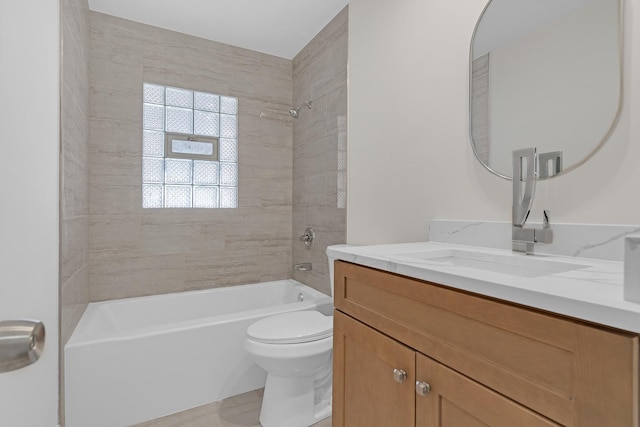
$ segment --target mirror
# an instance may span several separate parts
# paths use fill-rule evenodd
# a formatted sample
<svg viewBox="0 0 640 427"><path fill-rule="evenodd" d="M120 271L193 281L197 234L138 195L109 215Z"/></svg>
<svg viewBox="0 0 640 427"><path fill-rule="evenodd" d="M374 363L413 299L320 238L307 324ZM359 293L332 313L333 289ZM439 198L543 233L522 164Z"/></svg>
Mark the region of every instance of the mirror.
<svg viewBox="0 0 640 427"><path fill-rule="evenodd" d="M621 0L491 0L477 23L470 49L470 134L472 147L477 158L490 172L507 179L512 179L512 150L533 147L540 153L561 151L563 170L549 177L569 172L588 160L608 139L618 120L622 103Z"/></svg>

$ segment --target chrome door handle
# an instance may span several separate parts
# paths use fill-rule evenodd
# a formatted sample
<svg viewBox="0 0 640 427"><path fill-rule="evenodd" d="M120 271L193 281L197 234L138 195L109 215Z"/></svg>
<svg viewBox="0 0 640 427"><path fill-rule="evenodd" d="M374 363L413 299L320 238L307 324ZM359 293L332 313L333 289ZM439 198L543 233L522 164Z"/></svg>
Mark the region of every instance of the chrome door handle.
<svg viewBox="0 0 640 427"><path fill-rule="evenodd" d="M45 329L42 322L29 320L16 320L12 321L0 321L0 373L16 370L30 365L34 363L39 359L43 349L45 337Z"/></svg>
<svg viewBox="0 0 640 427"><path fill-rule="evenodd" d="M394 369L393 373L394 379L395 381L399 383L403 383L406 378L407 378L407 374L404 370L398 369Z"/></svg>

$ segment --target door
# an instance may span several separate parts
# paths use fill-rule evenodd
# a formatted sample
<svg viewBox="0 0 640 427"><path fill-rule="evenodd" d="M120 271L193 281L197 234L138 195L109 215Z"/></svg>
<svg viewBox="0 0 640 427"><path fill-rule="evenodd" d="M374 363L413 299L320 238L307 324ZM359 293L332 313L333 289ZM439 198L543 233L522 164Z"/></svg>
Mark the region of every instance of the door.
<svg viewBox="0 0 640 427"><path fill-rule="evenodd" d="M384 335L338 311L334 313L334 344L333 427L413 427L415 422L415 351Z"/></svg>
<svg viewBox="0 0 640 427"><path fill-rule="evenodd" d="M423 393L416 398L416 427L561 427L553 422L468 378L417 352L416 361L416 390Z"/></svg>
<svg viewBox="0 0 640 427"><path fill-rule="evenodd" d="M44 0L0 0L0 289L0 321L19 319L37 319L45 324L45 341L42 355L36 363L21 369L0 374L0 426L15 427L55 427L58 421L58 251L59 239L58 215L59 89L59 12L58 1Z"/></svg>

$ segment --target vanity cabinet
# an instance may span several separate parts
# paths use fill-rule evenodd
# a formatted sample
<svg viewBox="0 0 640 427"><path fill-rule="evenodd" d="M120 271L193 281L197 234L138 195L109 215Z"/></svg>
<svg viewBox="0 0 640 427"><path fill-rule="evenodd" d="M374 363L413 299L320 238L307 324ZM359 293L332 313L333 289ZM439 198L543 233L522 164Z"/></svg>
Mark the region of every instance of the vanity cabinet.
<svg viewBox="0 0 640 427"><path fill-rule="evenodd" d="M392 427L559 426L584 427L638 427L638 407L639 403L638 338L636 334L609 329L426 282L336 260L335 269L334 366L333 427Z"/></svg>

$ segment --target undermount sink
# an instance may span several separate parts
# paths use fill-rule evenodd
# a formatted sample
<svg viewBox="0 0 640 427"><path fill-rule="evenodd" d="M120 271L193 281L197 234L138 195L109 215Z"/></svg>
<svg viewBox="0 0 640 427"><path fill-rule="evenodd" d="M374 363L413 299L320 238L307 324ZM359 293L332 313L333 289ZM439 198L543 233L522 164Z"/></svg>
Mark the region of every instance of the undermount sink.
<svg viewBox="0 0 640 427"><path fill-rule="evenodd" d="M523 277L537 277L586 268L586 265L568 263L559 261L549 261L532 256L516 255L502 255L469 250L453 249L444 249L419 252L396 254L400 257L421 260L436 265L457 266Z"/></svg>

